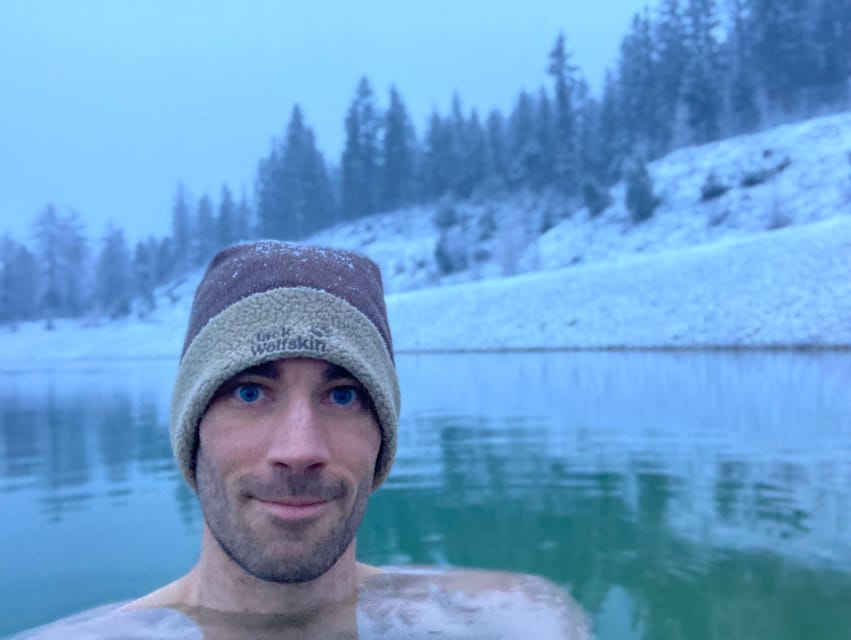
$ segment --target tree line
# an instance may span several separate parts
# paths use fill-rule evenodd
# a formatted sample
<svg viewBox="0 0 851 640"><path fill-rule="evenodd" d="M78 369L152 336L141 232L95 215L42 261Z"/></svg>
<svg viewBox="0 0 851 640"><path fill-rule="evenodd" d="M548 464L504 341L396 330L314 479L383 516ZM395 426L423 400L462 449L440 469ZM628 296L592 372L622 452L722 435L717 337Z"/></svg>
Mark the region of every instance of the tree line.
<svg viewBox="0 0 851 640"><path fill-rule="evenodd" d="M135 301L140 315L154 307L153 288L204 264L217 248L236 241L264 237L296 240L327 227L374 213L447 199L492 198L521 191L554 191L596 213L608 203L607 188L619 180L628 179L632 201L644 207L633 217L637 223L652 214L653 199L645 164L681 146L704 143L818 113L848 108L851 91L851 4L846 0L726 0L662 0L656 8L637 13L621 43L618 63L608 71L599 96L595 96L575 64L567 41L559 34L544 63L549 82L534 92L520 91L511 112L467 110L456 92L447 114L434 110L419 137L398 88L390 87L386 106L380 106L368 77L361 78L344 118L345 144L337 163L326 161L301 108L295 104L284 132L258 162L253 196L236 202L226 185L216 201L205 193L195 200L179 185L172 204L172 229L168 234L129 246L120 227L112 226L93 249L80 216L48 204L35 219L30 247L6 234L0 242L0 322L12 324L30 319L66 317L127 315Z"/></svg>

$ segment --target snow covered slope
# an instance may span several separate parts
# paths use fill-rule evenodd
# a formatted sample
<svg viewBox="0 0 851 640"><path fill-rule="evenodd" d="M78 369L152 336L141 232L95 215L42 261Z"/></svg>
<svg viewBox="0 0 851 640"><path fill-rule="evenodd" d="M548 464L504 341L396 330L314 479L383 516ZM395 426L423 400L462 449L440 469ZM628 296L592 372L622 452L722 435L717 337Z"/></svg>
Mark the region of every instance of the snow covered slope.
<svg viewBox="0 0 851 640"><path fill-rule="evenodd" d="M765 234L646 256L633 257L592 265L393 295L387 299L397 350L445 350L690 347L816 347L851 346L851 215Z"/></svg>
<svg viewBox="0 0 851 640"><path fill-rule="evenodd" d="M623 203L623 184L612 189L613 205L595 217L568 200L532 194L455 204L457 223L440 231L433 223L435 207L421 207L377 215L318 233L309 242L356 249L375 259L383 269L396 348L401 351L428 350L693 347L851 347L851 112L674 152L649 166L661 204L651 219L635 226ZM36 322L0 335L0 358L20 363L59 359L146 357L178 358L198 271L157 291L157 310L145 317L86 327L66 321L49 333ZM448 274L434 257L440 239L448 242L458 262ZM703 195L711 185L714 198Z"/></svg>

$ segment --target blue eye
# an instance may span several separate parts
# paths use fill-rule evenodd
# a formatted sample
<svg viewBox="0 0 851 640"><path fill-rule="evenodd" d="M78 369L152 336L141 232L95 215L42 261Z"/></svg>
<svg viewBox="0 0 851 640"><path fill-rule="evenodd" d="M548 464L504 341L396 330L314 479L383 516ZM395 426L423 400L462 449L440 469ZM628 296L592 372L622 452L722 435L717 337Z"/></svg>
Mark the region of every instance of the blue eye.
<svg viewBox="0 0 851 640"><path fill-rule="evenodd" d="M334 403L341 406L347 406L354 402L357 398L357 391L350 387L339 387L331 390L331 398Z"/></svg>
<svg viewBox="0 0 851 640"><path fill-rule="evenodd" d="M261 392L259 385L247 383L248 384L242 384L237 387L237 395L243 402L250 403L254 403L260 398Z"/></svg>

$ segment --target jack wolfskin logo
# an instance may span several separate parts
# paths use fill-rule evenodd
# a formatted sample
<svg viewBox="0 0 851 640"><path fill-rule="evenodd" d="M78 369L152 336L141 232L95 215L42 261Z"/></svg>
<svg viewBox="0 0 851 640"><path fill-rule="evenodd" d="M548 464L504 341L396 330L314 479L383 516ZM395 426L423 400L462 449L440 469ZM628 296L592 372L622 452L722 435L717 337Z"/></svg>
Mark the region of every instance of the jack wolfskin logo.
<svg viewBox="0 0 851 640"><path fill-rule="evenodd" d="M312 351L323 355L327 350L327 344L325 340L330 333L323 327L314 326L309 328L307 335L297 335L290 327L282 327L269 330L260 331L256 333L253 340L252 351L253 355L261 355L274 352L295 351Z"/></svg>

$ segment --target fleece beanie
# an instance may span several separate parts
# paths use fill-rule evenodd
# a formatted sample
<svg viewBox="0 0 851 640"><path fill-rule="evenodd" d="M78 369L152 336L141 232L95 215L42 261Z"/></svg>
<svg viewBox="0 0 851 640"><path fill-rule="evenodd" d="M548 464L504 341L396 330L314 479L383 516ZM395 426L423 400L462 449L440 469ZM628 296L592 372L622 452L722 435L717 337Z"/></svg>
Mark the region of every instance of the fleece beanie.
<svg viewBox="0 0 851 640"><path fill-rule="evenodd" d="M195 469L199 423L215 391L229 378L251 366L284 358L312 358L326 361L347 369L368 392L378 417L382 440L377 460L373 487L377 487L387 476L394 456L400 407L400 395L379 267L368 258L346 250L306 246L272 240L226 247L213 258L195 294L173 393L170 416L171 447L188 484L196 488Z"/></svg>

